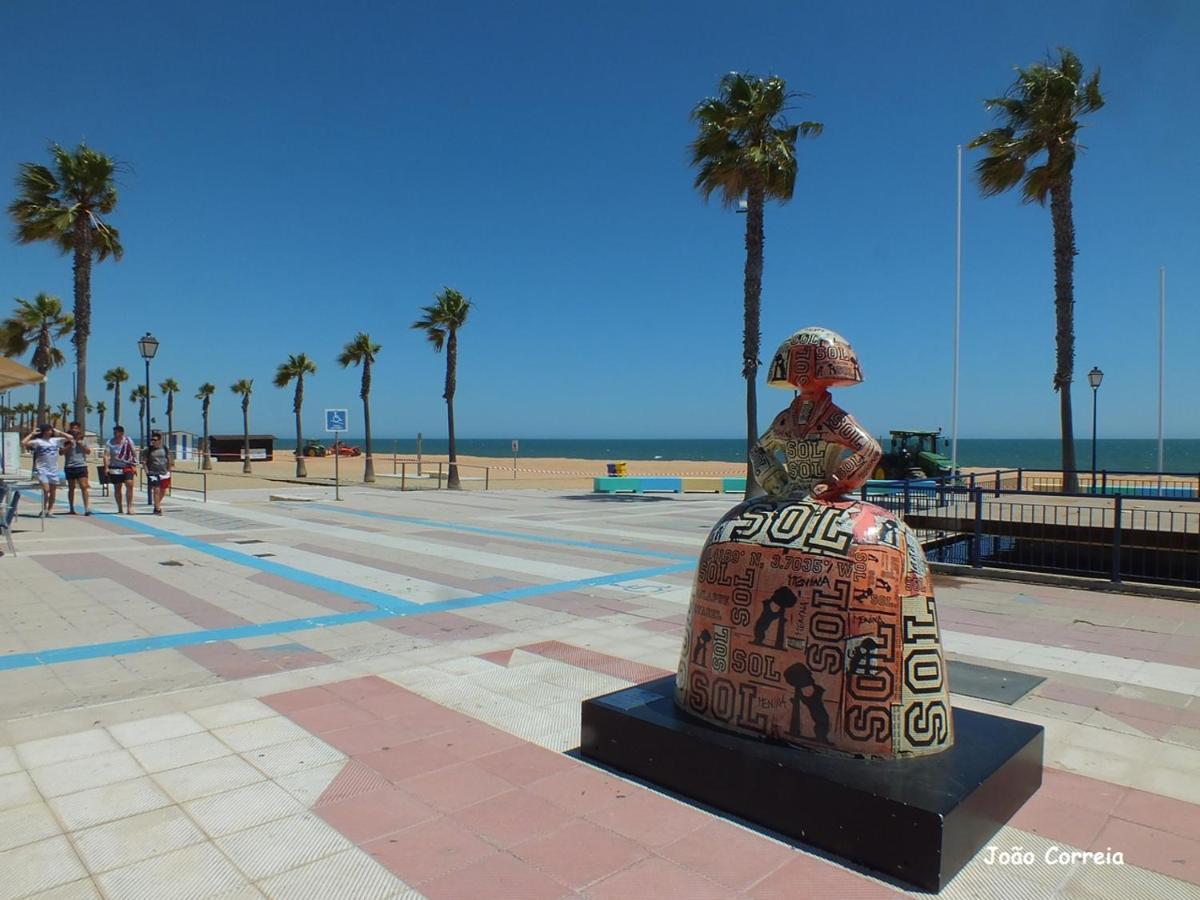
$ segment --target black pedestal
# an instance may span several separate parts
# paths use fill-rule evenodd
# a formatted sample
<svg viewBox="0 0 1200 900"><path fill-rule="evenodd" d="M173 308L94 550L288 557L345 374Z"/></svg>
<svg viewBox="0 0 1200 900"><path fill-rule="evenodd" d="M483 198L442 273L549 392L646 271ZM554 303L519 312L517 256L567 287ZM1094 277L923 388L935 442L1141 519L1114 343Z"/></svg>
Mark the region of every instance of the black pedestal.
<svg viewBox="0 0 1200 900"><path fill-rule="evenodd" d="M935 756L904 760L869 760L816 753L726 732L678 711L673 701L673 675L583 702L581 751L584 756L874 870L932 891L940 891L1042 784L1043 727L961 709L954 710L955 746Z"/></svg>

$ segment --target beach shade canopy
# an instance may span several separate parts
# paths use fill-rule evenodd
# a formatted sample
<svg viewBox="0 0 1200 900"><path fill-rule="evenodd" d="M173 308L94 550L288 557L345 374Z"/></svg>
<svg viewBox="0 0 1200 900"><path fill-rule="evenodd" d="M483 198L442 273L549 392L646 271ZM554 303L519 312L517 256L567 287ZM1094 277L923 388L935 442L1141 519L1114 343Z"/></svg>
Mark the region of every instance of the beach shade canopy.
<svg viewBox="0 0 1200 900"><path fill-rule="evenodd" d="M43 375L7 357L0 357L0 390L5 390L15 387L42 383L45 379Z"/></svg>

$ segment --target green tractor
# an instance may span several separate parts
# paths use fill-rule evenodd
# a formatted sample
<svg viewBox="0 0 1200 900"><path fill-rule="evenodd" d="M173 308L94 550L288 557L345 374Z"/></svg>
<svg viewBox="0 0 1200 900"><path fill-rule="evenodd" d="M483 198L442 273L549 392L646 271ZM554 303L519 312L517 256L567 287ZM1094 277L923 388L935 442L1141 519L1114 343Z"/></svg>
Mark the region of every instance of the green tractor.
<svg viewBox="0 0 1200 900"><path fill-rule="evenodd" d="M878 480L908 480L951 476L952 461L939 451L939 440L948 444L948 439L942 439L940 430L934 431L891 430L890 449L884 453L873 477Z"/></svg>
<svg viewBox="0 0 1200 900"><path fill-rule="evenodd" d="M309 441L304 446L302 450L303 457L323 457L327 455L328 451L326 447L321 443L317 441Z"/></svg>

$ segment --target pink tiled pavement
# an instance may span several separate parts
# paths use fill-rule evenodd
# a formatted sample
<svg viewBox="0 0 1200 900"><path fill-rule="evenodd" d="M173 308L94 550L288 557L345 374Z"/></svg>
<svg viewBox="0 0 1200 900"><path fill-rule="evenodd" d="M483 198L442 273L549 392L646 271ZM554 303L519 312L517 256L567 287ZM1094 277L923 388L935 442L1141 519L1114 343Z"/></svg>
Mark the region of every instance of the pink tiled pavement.
<svg viewBox="0 0 1200 900"><path fill-rule="evenodd" d="M453 897L468 884L490 883L525 892L519 896L574 896L580 890L595 900L610 896L729 896L790 899L799 883L810 894L869 898L897 896L890 888L576 760L537 746L373 676L268 696L264 701L352 757L313 810L405 881L432 897ZM1200 806L1048 768L1042 789L1018 814L1011 824L1068 845L1096 849L1120 845L1129 863L1200 884ZM591 669L609 668L611 657L551 641L535 649Z"/></svg>
<svg viewBox="0 0 1200 900"><path fill-rule="evenodd" d="M578 889L625 869L647 856L646 848L609 830L585 821L573 820L557 830L518 844L510 851L517 857L541 869L568 886Z"/></svg>

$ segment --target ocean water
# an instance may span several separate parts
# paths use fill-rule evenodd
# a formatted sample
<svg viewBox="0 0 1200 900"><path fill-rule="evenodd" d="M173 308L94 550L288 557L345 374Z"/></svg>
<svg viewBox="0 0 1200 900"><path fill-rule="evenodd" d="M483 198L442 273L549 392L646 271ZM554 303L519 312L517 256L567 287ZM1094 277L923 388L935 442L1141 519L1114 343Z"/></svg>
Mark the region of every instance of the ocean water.
<svg viewBox="0 0 1200 900"><path fill-rule="evenodd" d="M518 457L556 457L618 461L665 459L736 462L745 461L744 443L738 439L521 439ZM959 465L966 467L1057 469L1061 463L1060 442L1054 439L959 439ZM1150 472L1157 470L1157 442L1153 439L1102 439L1097 442L1097 468L1111 471ZM1165 471L1200 475L1200 439L1169 439L1164 441ZM512 459L511 439L461 438L457 440L457 452L463 455ZM415 457L416 441L411 438L373 438L374 452L381 456L396 453L403 457ZM1076 441L1079 470L1091 469L1091 440ZM422 446L426 454L446 454L447 440L425 439ZM277 450L292 449L295 441L280 437L276 441ZM362 445L361 438L347 438L346 443ZM887 449L886 439L880 442Z"/></svg>

